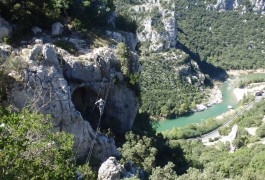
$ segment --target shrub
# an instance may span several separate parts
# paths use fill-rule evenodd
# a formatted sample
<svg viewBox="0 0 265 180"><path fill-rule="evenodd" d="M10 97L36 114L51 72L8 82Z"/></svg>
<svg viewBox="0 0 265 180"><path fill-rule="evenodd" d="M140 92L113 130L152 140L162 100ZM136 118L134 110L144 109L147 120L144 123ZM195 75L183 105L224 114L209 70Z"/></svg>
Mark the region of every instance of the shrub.
<svg viewBox="0 0 265 180"><path fill-rule="evenodd" d="M256 131L256 134L258 137L263 138L265 137L265 124L261 125Z"/></svg>
<svg viewBox="0 0 265 180"><path fill-rule="evenodd" d="M75 177L75 163L73 151L73 135L67 134L63 132L52 132L52 125L48 116L44 116L36 113L31 113L25 109L18 112L14 113L7 109L0 109L0 125L1 123L0 132L0 167L1 171L0 175L0 179L67 179L71 179Z"/></svg>

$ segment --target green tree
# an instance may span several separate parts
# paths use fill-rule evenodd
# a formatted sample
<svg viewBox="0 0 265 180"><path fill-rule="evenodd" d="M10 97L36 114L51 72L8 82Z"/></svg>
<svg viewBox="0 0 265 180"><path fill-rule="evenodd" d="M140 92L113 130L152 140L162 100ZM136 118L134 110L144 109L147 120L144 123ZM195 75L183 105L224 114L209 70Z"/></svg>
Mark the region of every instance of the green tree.
<svg viewBox="0 0 265 180"><path fill-rule="evenodd" d="M261 138L265 137L265 124L261 125L258 129L257 128L256 135Z"/></svg>
<svg viewBox="0 0 265 180"><path fill-rule="evenodd" d="M126 143L120 148L119 149L122 154L124 163L125 162L129 160L130 160L139 167L144 169L147 173L151 173L152 169L155 165L155 157L157 153L157 149L154 146L153 140L152 139L145 136L141 137L132 133L133 132L130 132L125 135Z"/></svg>
<svg viewBox="0 0 265 180"><path fill-rule="evenodd" d="M149 179L152 180L159 180L163 179L170 180L175 180L177 179L177 175L175 171L173 169L175 165L171 162L170 161L167 165L162 168L161 167L157 167L152 169L152 175L150 175Z"/></svg>
<svg viewBox="0 0 265 180"><path fill-rule="evenodd" d="M1 109L0 114L0 179L71 179L75 177L75 160L73 152L73 135L67 134L63 132L52 132L52 125L48 116L44 116L36 113L31 113L24 109L17 113L14 113L9 110L5 110Z"/></svg>
<svg viewBox="0 0 265 180"><path fill-rule="evenodd" d="M126 76L124 77L129 77L129 76L131 72L131 67L130 69L131 63L131 54L129 48L123 43L118 43L116 47L116 54L117 58L120 62L121 66L121 69L122 73Z"/></svg>

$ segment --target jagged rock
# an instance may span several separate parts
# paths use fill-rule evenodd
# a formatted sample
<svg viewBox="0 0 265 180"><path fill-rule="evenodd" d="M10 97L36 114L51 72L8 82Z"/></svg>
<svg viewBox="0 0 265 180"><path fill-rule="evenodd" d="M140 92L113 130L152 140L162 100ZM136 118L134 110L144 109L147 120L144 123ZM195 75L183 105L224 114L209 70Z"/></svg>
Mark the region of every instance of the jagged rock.
<svg viewBox="0 0 265 180"><path fill-rule="evenodd" d="M137 43L139 42L137 36L135 34L127 32L121 32L125 39L125 42L123 42L127 45L128 45L129 48L134 51L136 50Z"/></svg>
<svg viewBox="0 0 265 180"><path fill-rule="evenodd" d="M120 175L124 170L124 168L119 164L117 162L115 157L110 157L103 163L99 169L98 174L98 180L120 180Z"/></svg>
<svg viewBox="0 0 265 180"><path fill-rule="evenodd" d="M251 0L251 1L253 8L254 12L257 12L259 14L265 14L265 0Z"/></svg>
<svg viewBox="0 0 265 180"><path fill-rule="evenodd" d="M199 111L197 112L203 111L207 109L207 106L203 104L199 104L197 105L196 106L196 111Z"/></svg>
<svg viewBox="0 0 265 180"><path fill-rule="evenodd" d="M34 40L35 44L43 44L43 38L37 38L35 39Z"/></svg>
<svg viewBox="0 0 265 180"><path fill-rule="evenodd" d="M137 32L137 38L142 44L146 44L145 49L152 52L161 52L166 49L176 46L176 41L177 31L176 22L175 5L174 1L170 0L163 0L165 1L157 0L150 0L143 3L145 4L133 6L132 9L136 14L146 13L145 17L140 17L138 21L139 26Z"/></svg>
<svg viewBox="0 0 265 180"><path fill-rule="evenodd" d="M0 41L3 39L1 38L8 37L10 36L12 32L12 28L11 24L3 19L0 15Z"/></svg>
<svg viewBox="0 0 265 180"><path fill-rule="evenodd" d="M52 24L52 35L55 35L53 36L57 35L61 35L63 32L63 30L64 26L59 22L55 22L57 23Z"/></svg>
<svg viewBox="0 0 265 180"><path fill-rule="evenodd" d="M35 26L31 28L31 30L35 35L41 33L42 31L42 29L38 27Z"/></svg>
<svg viewBox="0 0 265 180"><path fill-rule="evenodd" d="M120 31L119 33L117 32L110 31L106 31L106 33L108 36L116 41L125 43L132 51L135 51L136 50L136 46L138 42L137 36L132 33Z"/></svg>
<svg viewBox="0 0 265 180"><path fill-rule="evenodd" d="M200 85L204 84L205 76L203 73L202 74L198 65L195 61L192 60L191 63L182 65L178 67L178 71L179 75L186 77L187 82L189 82L191 84L198 83L196 84Z"/></svg>
<svg viewBox="0 0 265 180"><path fill-rule="evenodd" d="M95 102L97 97L105 99L107 91L109 93L105 108L104 114L101 120L101 125L107 127L116 128L116 132L123 133L131 128L137 111L137 99L133 91L124 85L117 86L111 83L111 79L110 74L113 68L113 63L118 61L117 60L113 49L105 48L98 48L84 55L77 56L73 56L61 49L56 48L53 44L37 44L32 47L22 49L18 54L20 58L21 64L27 64L28 68L22 70L20 81L13 84L13 88L8 92L8 96L13 107L20 108L27 106L31 109L46 114L50 114L53 120L55 130L61 130L75 135L75 145L77 149L77 155L80 160L86 159L91 143L95 141L95 145L93 149L93 159L102 162L110 156L119 156L113 140L99 133L95 140L95 131L99 116L97 107L92 111Z"/></svg>
<svg viewBox="0 0 265 180"><path fill-rule="evenodd" d="M111 38L119 42L123 42L124 44L125 40L125 39L120 33L112 31L106 31L106 34Z"/></svg>
<svg viewBox="0 0 265 180"><path fill-rule="evenodd" d="M207 5L207 9L210 10L226 11L227 10L241 10L244 14L247 8L245 4L246 3L241 1L235 0L216 0L218 1L214 4L211 4ZM248 0L251 5L251 7L250 8L255 12L259 14L265 14L265 1L263 0Z"/></svg>
<svg viewBox="0 0 265 180"><path fill-rule="evenodd" d="M10 45L2 44L0 46L0 59L5 59L10 55L12 51L12 47Z"/></svg>

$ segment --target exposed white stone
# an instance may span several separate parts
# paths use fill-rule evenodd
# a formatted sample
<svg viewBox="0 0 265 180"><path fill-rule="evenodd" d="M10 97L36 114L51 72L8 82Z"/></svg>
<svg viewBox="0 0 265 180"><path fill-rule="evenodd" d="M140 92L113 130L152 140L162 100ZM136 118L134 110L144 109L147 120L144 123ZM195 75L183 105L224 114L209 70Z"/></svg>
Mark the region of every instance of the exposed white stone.
<svg viewBox="0 0 265 180"><path fill-rule="evenodd" d="M139 26L137 34L137 37L140 42L146 42L150 44L146 47L148 51L155 52L161 52L165 49L168 49L176 46L177 27L176 26L175 4L174 1L170 0L161 1L157 0L150 0L143 3L145 4L133 6L132 8L136 13L141 12L149 13L151 15L147 15L139 21ZM161 17L152 17L153 11L156 11ZM167 7L171 7L168 10Z"/></svg>
<svg viewBox="0 0 265 180"><path fill-rule="evenodd" d="M10 45L2 44L0 46L0 58L4 59L8 57L10 55L12 51L12 47Z"/></svg>
<svg viewBox="0 0 265 180"><path fill-rule="evenodd" d="M234 0L216 0L218 1L214 4L211 4L207 5L207 9L210 10L226 11L227 10L237 10L239 9L243 12L241 13L245 13L247 8L243 3L242 5L242 1ZM251 7L253 11L259 14L265 14L265 1L263 0L249 0L249 1L252 6L253 7Z"/></svg>
<svg viewBox="0 0 265 180"><path fill-rule="evenodd" d="M251 0L252 5L254 6L253 9L254 11L260 14L265 14L265 0Z"/></svg>
<svg viewBox="0 0 265 180"><path fill-rule="evenodd" d="M196 107L196 109L198 112L203 111L207 109L207 106L203 104L197 104Z"/></svg>
<svg viewBox="0 0 265 180"><path fill-rule="evenodd" d="M134 33L119 31L121 32L107 31L106 30L106 35L118 42L122 42L126 44L131 50L135 51L136 46L138 42L137 36L133 34Z"/></svg>
<svg viewBox="0 0 265 180"><path fill-rule="evenodd" d="M36 44L43 44L43 38L34 38L35 45Z"/></svg>
<svg viewBox="0 0 265 180"><path fill-rule="evenodd" d="M120 173L125 170L124 169L120 164L118 164L115 157L109 157L101 166L99 169L98 174L98 180L120 180Z"/></svg>

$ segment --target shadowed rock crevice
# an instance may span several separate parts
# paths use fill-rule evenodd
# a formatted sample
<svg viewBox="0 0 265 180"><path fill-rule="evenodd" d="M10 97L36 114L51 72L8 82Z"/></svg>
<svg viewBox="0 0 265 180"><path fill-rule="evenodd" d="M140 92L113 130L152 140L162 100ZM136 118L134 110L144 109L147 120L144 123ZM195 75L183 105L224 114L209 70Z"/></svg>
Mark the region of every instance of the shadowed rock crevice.
<svg viewBox="0 0 265 180"><path fill-rule="evenodd" d="M95 102L97 101L97 93L96 93L87 87L80 87L73 91L72 96L72 101L76 109L76 110L80 112L84 120L88 121L91 125L95 131L98 123L99 115L99 111L97 106L95 106Z"/></svg>

